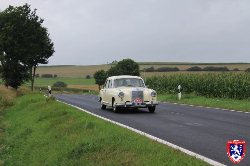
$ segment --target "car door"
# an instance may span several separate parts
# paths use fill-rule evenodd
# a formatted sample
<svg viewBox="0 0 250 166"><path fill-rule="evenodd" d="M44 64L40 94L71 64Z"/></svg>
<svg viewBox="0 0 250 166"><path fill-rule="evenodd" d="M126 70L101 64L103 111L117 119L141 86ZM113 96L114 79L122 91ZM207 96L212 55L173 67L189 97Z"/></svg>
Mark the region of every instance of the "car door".
<svg viewBox="0 0 250 166"><path fill-rule="evenodd" d="M102 100L106 105L108 103L107 100L108 99L106 95L107 88L108 86L108 81L110 80L107 79L104 85L102 91L101 89L102 93Z"/></svg>
<svg viewBox="0 0 250 166"><path fill-rule="evenodd" d="M107 99L106 99L110 106L111 104L112 106L112 99L113 95L112 97L113 89L113 81L111 78L108 82L106 92L105 91L106 95Z"/></svg>

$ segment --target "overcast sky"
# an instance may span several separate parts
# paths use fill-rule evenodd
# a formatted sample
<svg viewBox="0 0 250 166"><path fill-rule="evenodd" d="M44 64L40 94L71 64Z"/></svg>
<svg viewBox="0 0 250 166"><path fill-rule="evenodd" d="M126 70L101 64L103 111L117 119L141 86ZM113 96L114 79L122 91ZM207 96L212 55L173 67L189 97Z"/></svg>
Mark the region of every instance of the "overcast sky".
<svg viewBox="0 0 250 166"><path fill-rule="evenodd" d="M3 10L10 5L22 5L26 3L30 4L32 9L36 8L39 16L44 19L44 26L47 27L51 38L55 45L55 51L54 55L49 62L50 65L56 65L73 64L78 65L101 64L127 58L131 58L137 61L186 62L250 62L250 0L25 0L0 0L0 9Z"/></svg>

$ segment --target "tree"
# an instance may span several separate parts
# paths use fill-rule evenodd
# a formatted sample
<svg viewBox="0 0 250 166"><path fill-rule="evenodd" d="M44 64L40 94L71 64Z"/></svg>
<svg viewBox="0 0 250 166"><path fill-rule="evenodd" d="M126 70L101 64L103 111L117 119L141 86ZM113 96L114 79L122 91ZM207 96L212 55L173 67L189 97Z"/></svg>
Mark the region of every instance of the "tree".
<svg viewBox="0 0 250 166"><path fill-rule="evenodd" d="M231 71L241 71L237 68L235 68Z"/></svg>
<svg viewBox="0 0 250 166"><path fill-rule="evenodd" d="M104 84L107 78L107 73L103 70L99 70L94 73L95 83L98 84L99 88L99 91L101 89L101 85L105 85Z"/></svg>
<svg viewBox="0 0 250 166"><path fill-rule="evenodd" d="M123 59L123 60L118 62L116 66L112 67L108 70L108 74L109 76L124 75L129 75L138 76L140 75L139 66L136 62L131 59Z"/></svg>
<svg viewBox="0 0 250 166"><path fill-rule="evenodd" d="M67 84L66 83L61 81L58 81L54 83L52 87L62 88L66 88L67 86Z"/></svg>
<svg viewBox="0 0 250 166"><path fill-rule="evenodd" d="M119 70L118 70L117 66L113 66L107 71L107 75L110 76L114 76L121 75Z"/></svg>
<svg viewBox="0 0 250 166"><path fill-rule="evenodd" d="M143 71L146 72L154 72L155 70L156 69L152 66L153 67L146 68L145 67Z"/></svg>
<svg viewBox="0 0 250 166"><path fill-rule="evenodd" d="M16 89L25 81L27 81L29 79L29 75L27 66L25 66L21 64L14 62L16 61L10 61L12 62L2 63L2 72L1 76L4 82L5 86L10 86Z"/></svg>
<svg viewBox="0 0 250 166"><path fill-rule="evenodd" d="M52 56L54 52L53 44L50 39L46 28L42 26L43 20L36 15L36 9L31 11L29 4L25 4L25 5L17 7L10 6L6 9L0 13L0 51L1 61L3 72L8 72L1 75L6 84L10 82L18 82L17 87L21 85L25 81L31 79L32 91L33 89L34 81L36 69L39 64L44 64L48 63L48 58ZM15 70L10 71L6 70L11 64ZM13 75L18 76L18 80L16 77L11 77L10 73L11 71ZM12 79L17 79L16 81Z"/></svg>
<svg viewBox="0 0 250 166"><path fill-rule="evenodd" d="M202 68L198 66L195 66L188 68L187 71L202 71Z"/></svg>

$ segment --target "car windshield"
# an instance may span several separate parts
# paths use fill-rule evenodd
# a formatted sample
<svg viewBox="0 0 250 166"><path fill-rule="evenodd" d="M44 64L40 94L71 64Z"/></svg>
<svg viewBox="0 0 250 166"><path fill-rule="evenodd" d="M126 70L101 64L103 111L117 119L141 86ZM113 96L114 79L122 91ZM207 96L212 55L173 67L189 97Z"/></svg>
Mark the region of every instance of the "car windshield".
<svg viewBox="0 0 250 166"><path fill-rule="evenodd" d="M122 78L120 79L115 79L114 82L114 86L115 88L124 86L125 87L145 87L144 83L142 79L134 78Z"/></svg>

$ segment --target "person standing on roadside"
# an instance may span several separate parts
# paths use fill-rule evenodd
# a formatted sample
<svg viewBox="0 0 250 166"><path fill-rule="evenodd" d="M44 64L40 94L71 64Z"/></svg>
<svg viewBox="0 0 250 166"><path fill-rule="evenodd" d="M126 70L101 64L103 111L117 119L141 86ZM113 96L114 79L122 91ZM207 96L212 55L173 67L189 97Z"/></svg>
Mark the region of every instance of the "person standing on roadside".
<svg viewBox="0 0 250 166"><path fill-rule="evenodd" d="M51 96L51 86L48 86L48 94L50 98Z"/></svg>

